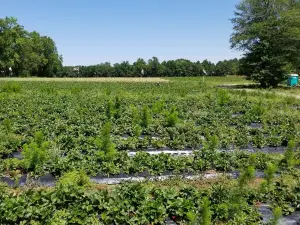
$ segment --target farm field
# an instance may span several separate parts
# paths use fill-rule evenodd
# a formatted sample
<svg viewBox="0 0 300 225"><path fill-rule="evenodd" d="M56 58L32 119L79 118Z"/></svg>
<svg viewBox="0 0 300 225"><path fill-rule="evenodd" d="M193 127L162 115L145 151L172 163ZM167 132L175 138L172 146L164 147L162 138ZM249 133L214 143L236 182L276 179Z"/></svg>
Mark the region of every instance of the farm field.
<svg viewBox="0 0 300 225"><path fill-rule="evenodd" d="M300 100L296 97L298 89L274 91L250 91L221 88L217 85L252 84L248 80L236 76L224 77L160 78L0 78L0 224L265 224L286 224L295 217L300 209L300 150Z"/></svg>

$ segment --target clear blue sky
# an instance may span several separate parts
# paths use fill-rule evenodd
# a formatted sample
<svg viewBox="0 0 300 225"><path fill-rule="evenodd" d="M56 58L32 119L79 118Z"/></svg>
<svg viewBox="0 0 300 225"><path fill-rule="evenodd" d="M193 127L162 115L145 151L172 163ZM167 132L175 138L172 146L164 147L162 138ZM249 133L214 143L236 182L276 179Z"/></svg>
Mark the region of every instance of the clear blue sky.
<svg viewBox="0 0 300 225"><path fill-rule="evenodd" d="M60 53L64 56L64 65L84 65L95 64L108 61L112 63L119 62L126 60L133 62L140 57L147 60L153 56L157 56L161 60L184 58L194 61L208 59L214 62L225 59L239 57L240 53L230 49L229 39L232 31L232 26L229 20L233 15L234 7L239 0L50 0L9 0L1 2L0 17L11 16L17 17L20 23L29 31L35 30L54 39Z"/></svg>

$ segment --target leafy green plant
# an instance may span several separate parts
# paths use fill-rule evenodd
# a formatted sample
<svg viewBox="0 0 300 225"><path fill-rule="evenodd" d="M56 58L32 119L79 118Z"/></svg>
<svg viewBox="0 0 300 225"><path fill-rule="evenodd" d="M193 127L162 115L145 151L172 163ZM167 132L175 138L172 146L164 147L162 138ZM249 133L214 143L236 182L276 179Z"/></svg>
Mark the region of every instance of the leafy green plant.
<svg viewBox="0 0 300 225"><path fill-rule="evenodd" d="M246 186L249 181L251 181L254 177L255 179L255 167L251 166L246 167L245 169L241 170L240 177L239 175L238 181L239 187L242 189Z"/></svg>
<svg viewBox="0 0 300 225"><path fill-rule="evenodd" d="M219 91L218 89L217 96L217 101L219 105L223 106L229 103L230 99L229 95L227 90L220 89Z"/></svg>
<svg viewBox="0 0 300 225"><path fill-rule="evenodd" d="M39 131L35 133L34 136L34 140L37 144L40 148L41 147L44 140L44 134L40 131Z"/></svg>
<svg viewBox="0 0 300 225"><path fill-rule="evenodd" d="M173 127L179 122L179 118L178 115L179 115L178 111L177 111L175 106L173 106L170 111L166 112L166 126L169 127Z"/></svg>
<svg viewBox="0 0 300 225"><path fill-rule="evenodd" d="M277 207L273 209L273 217L269 223L271 225L277 225L279 224L279 220L282 216L282 209L279 207Z"/></svg>
<svg viewBox="0 0 300 225"><path fill-rule="evenodd" d="M65 186L72 186L87 187L91 186L90 178L88 177L84 171L72 171L64 174L58 181L58 185Z"/></svg>
<svg viewBox="0 0 300 225"><path fill-rule="evenodd" d="M3 122L4 128L6 132L7 133L13 132L12 131L12 123L10 119L6 118L3 120Z"/></svg>
<svg viewBox="0 0 300 225"><path fill-rule="evenodd" d="M97 153L101 160L107 160L109 161L113 159L116 153L115 145L114 144L111 140L111 125L108 121L107 123L105 123L102 129L101 136L100 138L96 138L95 143L97 147L98 152Z"/></svg>
<svg viewBox="0 0 300 225"><path fill-rule="evenodd" d="M44 142L40 145L35 142L31 142L33 143L23 145L23 149L22 154L24 158L22 161L24 163L24 167L29 171L36 171L41 168L42 168L48 157L47 150L49 146L49 142Z"/></svg>
<svg viewBox="0 0 300 225"><path fill-rule="evenodd" d="M200 224L205 225L211 225L212 223L212 213L210 207L210 202L208 198L206 197L204 197L202 201L203 201L203 202L201 206L201 215Z"/></svg>
<svg viewBox="0 0 300 225"><path fill-rule="evenodd" d="M268 162L267 165L267 167L264 172L265 174L265 178L267 182L268 185L271 185L275 174L277 171L277 166L274 164L270 162Z"/></svg>
<svg viewBox="0 0 300 225"><path fill-rule="evenodd" d="M141 121L141 126L144 128L148 128L150 124L152 119L151 112L148 106L144 106L142 110Z"/></svg>
<svg viewBox="0 0 300 225"><path fill-rule="evenodd" d="M291 168L296 164L295 153L294 151L295 147L296 144L294 140L290 140L288 143L288 147L284 154L284 162L286 163L287 167Z"/></svg>

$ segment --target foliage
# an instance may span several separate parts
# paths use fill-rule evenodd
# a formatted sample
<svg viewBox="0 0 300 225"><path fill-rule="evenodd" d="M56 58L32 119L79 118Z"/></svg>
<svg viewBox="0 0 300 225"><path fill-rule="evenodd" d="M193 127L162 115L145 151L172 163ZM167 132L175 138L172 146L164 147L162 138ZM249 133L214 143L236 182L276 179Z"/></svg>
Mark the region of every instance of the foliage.
<svg viewBox="0 0 300 225"><path fill-rule="evenodd" d="M111 136L111 124L108 122L104 124L101 134L101 137L96 139L95 142L96 145L98 149L98 155L100 158L101 159L105 161L108 160L108 161L113 159L116 153L115 146L112 142L111 139L110 134Z"/></svg>
<svg viewBox="0 0 300 225"><path fill-rule="evenodd" d="M39 33L26 31L23 26L18 23L16 18L11 17L0 19L0 71L3 71L5 76L55 76L62 67L62 57L58 53L55 43L50 37L40 35ZM15 85L15 88L6 89L14 92L19 89ZM9 68L13 69L11 72Z"/></svg>
<svg viewBox="0 0 300 225"><path fill-rule="evenodd" d="M84 171L72 171L64 174L58 181L58 185L67 186L72 186L87 187L91 185L90 178L86 175Z"/></svg>
<svg viewBox="0 0 300 225"><path fill-rule="evenodd" d="M66 66L60 71L58 75L62 77L73 77L77 76L82 77L194 77L207 75L210 76L218 76L233 75L244 74L240 67L240 60L238 59L226 60L220 61L216 64L213 63L207 60L194 62L186 59L181 59L165 61L160 62L157 57L152 57L148 62L140 58L135 62L131 65L128 61L124 61L120 63L111 64L107 62L95 65L87 66L78 66L79 71L74 71L74 66Z"/></svg>
<svg viewBox="0 0 300 225"><path fill-rule="evenodd" d="M281 219L282 213L282 209L280 207L276 207L275 209L274 207L273 213L273 217L270 222L270 225L277 225L279 222L280 217Z"/></svg>
<svg viewBox="0 0 300 225"><path fill-rule="evenodd" d="M23 150L22 154L24 157L23 161L24 165L25 168L29 171L36 171L43 167L43 166L46 161L48 156L47 151L48 145L49 147L49 142L44 142L40 144L40 143L33 142L29 144L26 144L23 146Z"/></svg>
<svg viewBox="0 0 300 225"><path fill-rule="evenodd" d="M300 34L300 26L298 17L300 8L300 2L296 0L276 0L271 3L267 0L242 0L236 7L235 17L232 21L234 27L234 31L231 38L232 47L241 50L246 51L243 60L243 67L246 71L248 76L254 80L258 81L262 87L275 87L286 78L286 74L293 72L298 66L300 57L299 53L300 44L299 40Z"/></svg>

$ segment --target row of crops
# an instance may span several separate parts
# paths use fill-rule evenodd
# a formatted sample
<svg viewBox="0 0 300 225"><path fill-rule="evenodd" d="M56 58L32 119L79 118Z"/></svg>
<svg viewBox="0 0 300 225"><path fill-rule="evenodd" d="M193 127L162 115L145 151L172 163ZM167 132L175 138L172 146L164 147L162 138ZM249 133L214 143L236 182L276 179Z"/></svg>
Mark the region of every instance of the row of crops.
<svg viewBox="0 0 300 225"><path fill-rule="evenodd" d="M86 224L85 220L89 219L91 224L164 224L168 220L181 224L223 224L259 224L262 220L259 210L260 202L268 204L277 219L283 214L289 214L298 209L298 200L297 181L299 175L300 153L298 149L300 141L300 121L299 100L279 97L274 94L262 94L258 91L250 93L220 89L194 79L175 79L168 83L83 83L61 82L4 82L0 84L0 182L4 183L0 206L0 215L11 215L6 219L0 216L1 224L53 224ZM107 178L144 181L138 184L122 184L117 189L109 190L100 188ZM207 171L224 176L214 176L214 184L208 186L194 185ZM169 194L169 183L174 179L181 183L185 183L181 189L175 188L174 193ZM216 199L212 192L214 187L226 189L227 193ZM43 183L47 185L47 179L51 179L51 190L45 187L39 188ZM188 187L196 195L184 193ZM22 212L11 212L10 207L17 208ZM170 181L162 181L161 177L171 177ZM53 217L60 221L69 221L52 223ZM284 179L286 184L281 183L280 179ZM90 178L98 183L91 183ZM186 180L188 176L193 179ZM8 184L11 188L5 188Z"/></svg>

